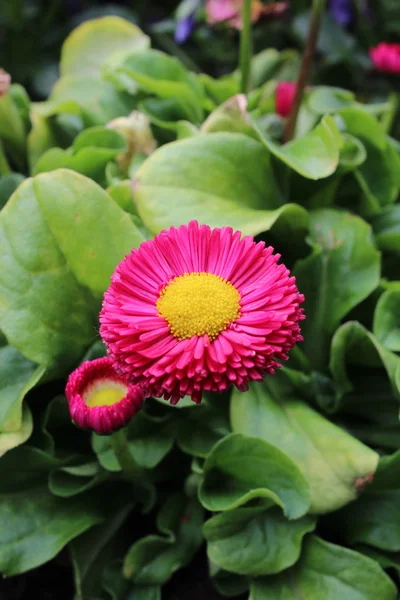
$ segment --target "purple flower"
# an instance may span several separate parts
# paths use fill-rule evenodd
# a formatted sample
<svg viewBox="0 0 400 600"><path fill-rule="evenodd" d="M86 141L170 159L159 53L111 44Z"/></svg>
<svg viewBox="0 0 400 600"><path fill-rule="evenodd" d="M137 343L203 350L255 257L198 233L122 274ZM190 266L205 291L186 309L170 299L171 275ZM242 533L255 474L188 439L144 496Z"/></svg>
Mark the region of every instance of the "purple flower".
<svg viewBox="0 0 400 600"><path fill-rule="evenodd" d="M190 35L193 29L195 22L194 15L192 14L177 21L174 37L176 43L181 44L185 42Z"/></svg>
<svg viewBox="0 0 400 600"><path fill-rule="evenodd" d="M351 0L330 0L329 6L330 12L335 21L339 24L345 27L349 25L353 17L353 13L351 4Z"/></svg>

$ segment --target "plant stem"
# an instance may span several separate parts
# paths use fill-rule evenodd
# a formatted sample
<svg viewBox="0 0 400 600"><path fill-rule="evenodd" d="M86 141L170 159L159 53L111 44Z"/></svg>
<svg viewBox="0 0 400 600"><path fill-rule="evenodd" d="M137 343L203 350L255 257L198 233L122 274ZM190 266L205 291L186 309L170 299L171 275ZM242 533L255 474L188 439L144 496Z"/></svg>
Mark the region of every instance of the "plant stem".
<svg viewBox="0 0 400 600"><path fill-rule="evenodd" d="M284 142L290 141L293 137L295 131L299 110L312 65L319 33L323 12L325 5L325 0L313 0L310 25L308 35L301 65L296 85L296 92L291 112L288 119L284 134Z"/></svg>
<svg viewBox="0 0 400 600"><path fill-rule="evenodd" d="M5 155L2 143L0 141L0 176L5 176L10 174L11 172L7 159Z"/></svg>
<svg viewBox="0 0 400 600"><path fill-rule="evenodd" d="M122 429L113 433L110 438L111 442L111 445L120 466L123 471L130 480L137 480L140 469L132 456L128 445L128 441L125 434L125 430Z"/></svg>
<svg viewBox="0 0 400 600"><path fill-rule="evenodd" d="M247 94L249 92L250 84L252 50L251 13L251 0L244 0L242 10L242 28L240 40L240 68L241 78L240 89L241 93Z"/></svg>
<svg viewBox="0 0 400 600"><path fill-rule="evenodd" d="M383 115L382 122L382 126L385 132L389 134L395 118L399 104L398 99L396 93L392 92L389 96L388 101L388 109Z"/></svg>

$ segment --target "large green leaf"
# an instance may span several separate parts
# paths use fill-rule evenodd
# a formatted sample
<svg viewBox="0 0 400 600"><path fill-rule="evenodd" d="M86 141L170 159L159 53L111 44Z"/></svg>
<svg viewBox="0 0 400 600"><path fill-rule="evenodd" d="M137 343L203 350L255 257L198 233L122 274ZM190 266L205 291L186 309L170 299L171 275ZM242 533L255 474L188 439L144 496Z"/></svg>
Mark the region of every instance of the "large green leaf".
<svg viewBox="0 0 400 600"><path fill-rule="evenodd" d="M307 541L300 560L294 567L277 576L254 579L252 583L249 600L310 600L314 599L333 600L387 600L395 600L397 596L396 587L392 581L375 561L363 555L343 547L329 543L319 538L312 536Z"/></svg>
<svg viewBox="0 0 400 600"><path fill-rule="evenodd" d="M14 348L10 346L6 346L0 349L0 433L12 432L21 428L22 420L22 403L25 395L40 379L43 375L45 370L44 366L39 366L27 359Z"/></svg>
<svg viewBox="0 0 400 600"><path fill-rule="evenodd" d="M19 185L24 180L24 176L17 173L10 173L12 174L0 178L0 211L7 202Z"/></svg>
<svg viewBox="0 0 400 600"><path fill-rule="evenodd" d="M115 267L131 248L140 244L142 238L128 215L118 207L100 187L83 176L67 170L60 170L47 174L43 174L22 183L0 215L0 324L8 340L25 356L41 365L50 366L62 358L64 369L74 363L95 336L97 313L102 296L109 283L109 278Z"/></svg>
<svg viewBox="0 0 400 600"><path fill-rule="evenodd" d="M31 412L27 405L22 408L22 416L20 425L18 429L8 432L0 433L0 457L2 457L5 453L14 448L21 445L29 439L33 430L33 421Z"/></svg>
<svg viewBox="0 0 400 600"><path fill-rule="evenodd" d="M171 494L164 502L157 518L157 526L162 535L148 535L132 545L125 558L124 565L124 575L138 584L145 585L163 585L176 570L189 563L193 555L199 547L202 541L203 510L195 499L187 499L181 494Z"/></svg>
<svg viewBox="0 0 400 600"><path fill-rule="evenodd" d="M83 498L63 499L55 497L49 492L45 478L52 467L56 466L58 461L32 448L21 447L7 454L1 461L0 470L2 485L0 496L0 570L4 576L15 575L36 567L50 560L71 540L104 518L104 510L98 500L98 495L87 495Z"/></svg>
<svg viewBox="0 0 400 600"><path fill-rule="evenodd" d="M349 107L343 109L338 113L345 124L346 131L360 140L367 151L367 158L354 173L364 196L364 200L360 207L361 213L367 216L376 215L382 207L394 203L398 195L400 187L399 171L400 167L400 158L385 133L383 128L375 118L360 107Z"/></svg>
<svg viewBox="0 0 400 600"><path fill-rule="evenodd" d="M400 205L397 204L393 206L387 207L378 214L372 221L372 225L375 236L375 240L380 250L395 251L400 251Z"/></svg>
<svg viewBox="0 0 400 600"><path fill-rule="evenodd" d="M339 162L339 154L342 144L342 140L337 127L332 117L326 116L322 120L314 129L302 137L281 146L266 136L253 119L253 125L259 135L260 139L265 145L276 157L302 176L311 179L316 180L327 177L335 172Z"/></svg>
<svg viewBox="0 0 400 600"><path fill-rule="evenodd" d="M400 398L400 357L383 347L375 336L367 330L358 322L350 321L338 328L332 340L330 363L330 368L337 386L339 397L353 390L354 386L349 373L349 366L354 365L360 365L367 369L381 368L385 370L395 397ZM376 410L379 410L379 397L377 400Z"/></svg>
<svg viewBox="0 0 400 600"><path fill-rule="evenodd" d="M171 226L184 224L194 219L213 227L230 226L247 234L254 235L275 227L279 233L290 236L304 235L307 227L307 212L294 203L281 206L281 197L272 173L269 153L261 144L241 134L231 133L217 133L211 135L197 136L168 144L156 151L140 168L134 180L134 198L139 214L147 228L154 233Z"/></svg>
<svg viewBox="0 0 400 600"><path fill-rule="evenodd" d="M88 461L80 458L71 465L69 461L67 466L62 466L51 473L49 477L49 489L54 495L66 498L80 494L99 485L109 478L109 474L101 468L97 461Z"/></svg>
<svg viewBox="0 0 400 600"><path fill-rule="evenodd" d="M112 72L111 77L112 81L121 73L124 77L129 76L137 84L135 87L165 99L174 98L185 111L189 120L195 123L201 123L203 116L202 103L203 89L201 84L194 74L188 71L178 59L156 50L146 50L146 51L133 54L124 60L121 67L117 68L115 74L115 66L111 64ZM105 74L110 71L105 64Z"/></svg>
<svg viewBox="0 0 400 600"><path fill-rule="evenodd" d="M149 46L150 40L137 26L121 18L114 16L107 16L103 18L86 21L73 31L67 38L62 47L60 70L61 77L54 87L48 101L34 105L35 113L40 117L49 117L57 113L80 114L86 125L104 124L116 117L127 114L135 107L135 101L126 94L119 91L110 83L102 79L101 68L103 62L115 53L141 51ZM34 128L46 133L46 125L37 121ZM36 131L35 138L40 137Z"/></svg>
<svg viewBox="0 0 400 600"><path fill-rule="evenodd" d="M311 503L310 512L315 513L325 513L339 508L357 497L357 491L361 481L375 472L378 462L378 455L346 432L326 419L301 400L291 397L285 398L279 386L274 392L269 381L262 383L252 383L248 392L242 393L234 391L231 406L231 421L233 431L257 437L273 444L293 460L301 470L309 483L311 494Z"/></svg>
<svg viewBox="0 0 400 600"><path fill-rule="evenodd" d="M315 521L309 516L290 522L285 518L279 508L271 508L263 506L255 507L242 507L224 512L213 517L205 523L203 529L205 537L208 543L207 550L209 558L217 565L231 572L255 577L277 573L293 565L299 558L303 536L314 529Z"/></svg>
<svg viewBox="0 0 400 600"><path fill-rule="evenodd" d="M120 116L128 115L136 106L136 99L127 93L118 91L111 83L98 77L89 77L82 75L69 75L63 77L56 82L48 101L35 104L34 109L38 117L49 117L60 114L69 114L78 115L82 118L83 124L87 127L95 125L104 125L111 120Z"/></svg>
<svg viewBox="0 0 400 600"><path fill-rule="evenodd" d="M375 309L373 323L373 332L380 343L386 348L395 352L400 352L400 346L400 283L394 283L380 296Z"/></svg>
<svg viewBox="0 0 400 600"><path fill-rule="evenodd" d="M95 526L78 538L72 541L69 547L73 564L76 593L75 600L85 600L89 597L95 597L99 596L102 589L102 581L99 575L115 556L118 551L122 540L116 535L126 520L134 505L128 503L124 507L117 511L104 523Z"/></svg>
<svg viewBox="0 0 400 600"><path fill-rule="evenodd" d="M342 318L373 291L378 286L380 273L380 256L373 245L370 227L360 218L345 212L327 209L323 209L310 212L311 229L309 237L314 251L306 258L299 261L294 270L299 289L306 297L304 307L307 318L302 325L304 340L303 347L313 367L322 370L327 363L329 342L331 337Z"/></svg>
<svg viewBox="0 0 400 600"><path fill-rule="evenodd" d="M66 150L59 148L52 148L43 154L37 162L34 171L35 174L52 171L61 168L67 168L73 170L86 176L101 184L105 182L105 169L108 162L115 158L126 149L126 143L124 137L116 131L98 126L96 127L88 128L77 136L72 147Z"/></svg>
<svg viewBox="0 0 400 600"><path fill-rule="evenodd" d="M91 76L99 74L101 65L110 54L117 51L135 51L147 48L150 43L149 38L135 25L117 16L107 16L102 18L86 21L78 27L68 36L63 45L62 49L60 67L61 76L80 75Z"/></svg>
<svg viewBox="0 0 400 600"><path fill-rule="evenodd" d="M383 550L394 552L400 551L400 451L397 451L394 455L382 457L373 481L366 489L364 494L360 497L358 501L351 504L335 515L334 526L340 528L341 533L351 544L358 543L365 543Z"/></svg>
<svg viewBox="0 0 400 600"><path fill-rule="evenodd" d="M310 504L308 483L299 469L292 460L275 446L260 439L236 433L226 437L217 443L208 456L204 464L204 478L199 490L199 498L205 508L212 511L223 511L238 507L255 498L264 498L281 507L288 518L292 519L299 518L307 512Z"/></svg>

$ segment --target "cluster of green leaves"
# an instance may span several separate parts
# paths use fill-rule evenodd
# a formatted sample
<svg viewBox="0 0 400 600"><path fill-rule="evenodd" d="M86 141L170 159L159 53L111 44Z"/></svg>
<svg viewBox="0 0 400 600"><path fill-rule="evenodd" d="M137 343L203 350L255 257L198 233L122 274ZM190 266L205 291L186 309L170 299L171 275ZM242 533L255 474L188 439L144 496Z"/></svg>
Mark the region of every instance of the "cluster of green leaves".
<svg viewBox="0 0 400 600"><path fill-rule="evenodd" d="M75 573L76 598L157 600L173 573L189 564L205 540L211 577L220 593L229 597L248 592L250 600L310 598L396 600L400 544L399 471L400 331L399 327L400 175L399 143L388 135L388 104L360 104L350 91L318 85L305 93L294 141L281 145L283 120L275 114L275 80L287 67L288 56L269 49L253 59L253 88L247 98L239 94L237 73L218 79L190 72L177 59L150 48L150 39L134 26L116 17L86 23L71 34L63 46L60 79L47 102L33 105L18 85L0 99L0 326L0 481L0 572L9 577L46 563L67 545ZM249 391L207 396L199 407L185 399L175 408L152 398L127 427L128 447L136 466L132 482L123 474L109 439L77 430L71 423L63 393L66 377L81 361L104 355L105 349L98 337L98 312L113 269L129 250L167 227L194 220L214 226L227 225L272 244L292 270L305 297L304 341L278 373L250 386ZM128 115L133 108L148 115L159 148L138 167L135 157L125 173L115 159L127 149L124 135L106 127L111 119Z"/></svg>

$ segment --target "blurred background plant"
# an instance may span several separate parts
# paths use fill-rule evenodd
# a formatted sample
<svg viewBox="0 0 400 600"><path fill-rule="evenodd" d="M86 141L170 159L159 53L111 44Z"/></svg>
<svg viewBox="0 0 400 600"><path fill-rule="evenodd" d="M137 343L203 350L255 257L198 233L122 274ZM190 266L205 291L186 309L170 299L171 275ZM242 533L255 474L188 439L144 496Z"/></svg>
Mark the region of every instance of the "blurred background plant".
<svg viewBox="0 0 400 600"><path fill-rule="evenodd" d="M13 81L22 84L33 99L46 99L58 77L58 67L61 44L68 34L83 21L108 14L118 15L138 25L153 38L153 45L176 55L193 69L218 76L231 72L236 66L240 23L241 0L165 0L156 2L144 0L119 0L109 3L98 0L55 0L49 4L46 0L15 0L0 3L0 65L12 75ZM381 42L397 42L400 29L400 13L397 0L330 0L323 22L318 48L318 59L314 71L314 80L327 84L352 88L362 94L371 90L379 96L399 87L397 79L390 74L370 76L373 65L369 57L369 49ZM254 23L254 48L255 54L268 47L302 50L307 32L308 15L310 3L306 0L292 0L277 2L253 0L252 19Z"/></svg>

